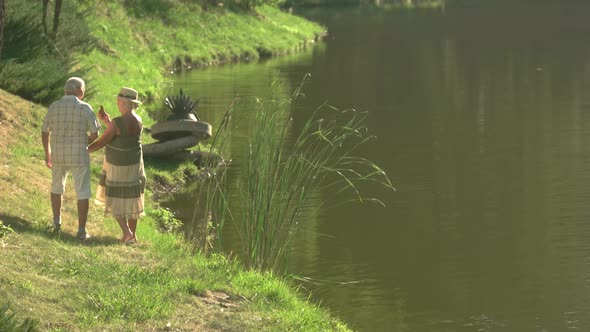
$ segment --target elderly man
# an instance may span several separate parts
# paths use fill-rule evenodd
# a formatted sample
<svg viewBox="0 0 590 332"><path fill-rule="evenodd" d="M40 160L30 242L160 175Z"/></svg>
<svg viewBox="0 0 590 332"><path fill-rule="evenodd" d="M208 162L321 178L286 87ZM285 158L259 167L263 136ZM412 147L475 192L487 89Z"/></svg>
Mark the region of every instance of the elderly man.
<svg viewBox="0 0 590 332"><path fill-rule="evenodd" d="M59 100L50 105L42 127L42 140L45 152L46 165L52 170L51 199L53 214L53 231L60 231L61 225L61 214L62 196L64 192L67 174L71 172L73 177L77 197L78 219L78 227L77 238L85 240L90 237L85 228L89 206L89 200L91 196L89 160L87 146L97 138L100 126L91 106L80 100L84 97L85 83L81 78L73 77L68 79L65 85L65 95Z"/></svg>

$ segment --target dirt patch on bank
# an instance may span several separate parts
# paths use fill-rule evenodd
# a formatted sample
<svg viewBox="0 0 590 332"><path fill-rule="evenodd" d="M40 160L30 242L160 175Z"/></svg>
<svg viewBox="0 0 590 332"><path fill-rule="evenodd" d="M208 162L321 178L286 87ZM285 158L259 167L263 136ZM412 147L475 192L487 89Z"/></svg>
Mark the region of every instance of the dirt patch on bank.
<svg viewBox="0 0 590 332"><path fill-rule="evenodd" d="M240 306L240 302L233 299L227 294L223 292L206 290L204 293L199 296L200 301L208 305L217 306L230 309L233 308L237 308Z"/></svg>

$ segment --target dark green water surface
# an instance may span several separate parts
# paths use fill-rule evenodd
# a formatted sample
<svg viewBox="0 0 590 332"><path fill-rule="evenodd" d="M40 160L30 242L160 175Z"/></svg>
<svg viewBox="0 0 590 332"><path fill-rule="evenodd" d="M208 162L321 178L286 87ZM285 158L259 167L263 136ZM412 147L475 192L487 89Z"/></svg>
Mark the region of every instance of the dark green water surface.
<svg viewBox="0 0 590 332"><path fill-rule="evenodd" d="M315 281L302 283L316 299L358 331L590 331L590 6L580 2L563 1L555 4L508 6L473 5L435 10L399 10L383 11L353 8L330 8L306 11L301 14L324 24L330 33L326 40L302 53L254 64L241 64L188 72L178 76L172 94L181 86L192 97L201 99L200 116L215 127L235 96L264 96L271 78L279 71L287 97L306 73L311 73L298 121L303 122L309 111L325 101L339 108L354 108L368 112L367 126L378 138L359 152L383 167L398 191L366 188L386 202L387 206L348 204L335 209L322 209L320 215L304 222L289 262L289 272ZM232 140L233 177L239 177L247 142L247 125L237 128ZM192 214L193 199L190 192L178 195L170 205L188 219ZM332 193L317 193L317 204ZM247 111L236 116L247 120L252 114Z"/></svg>

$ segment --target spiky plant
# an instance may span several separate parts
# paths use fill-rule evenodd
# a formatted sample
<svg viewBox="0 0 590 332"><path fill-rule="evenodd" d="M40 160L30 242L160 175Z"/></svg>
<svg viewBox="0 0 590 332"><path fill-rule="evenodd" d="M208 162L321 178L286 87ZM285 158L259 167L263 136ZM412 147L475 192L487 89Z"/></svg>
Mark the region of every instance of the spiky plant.
<svg viewBox="0 0 590 332"><path fill-rule="evenodd" d="M198 115L195 111L199 104L200 100L193 101L190 97L184 94L181 88L179 95L166 97L165 100L165 105L172 113L167 120L184 119L189 119L193 118L193 116L196 121L200 121Z"/></svg>

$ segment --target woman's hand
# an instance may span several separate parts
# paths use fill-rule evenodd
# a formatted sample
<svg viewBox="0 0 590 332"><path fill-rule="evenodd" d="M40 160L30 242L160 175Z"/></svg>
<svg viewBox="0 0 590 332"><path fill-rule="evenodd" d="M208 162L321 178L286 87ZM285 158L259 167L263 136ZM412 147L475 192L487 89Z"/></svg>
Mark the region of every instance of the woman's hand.
<svg viewBox="0 0 590 332"><path fill-rule="evenodd" d="M104 111L104 108L101 104L99 108L98 115L99 119L105 123L107 125L111 123L111 120L109 115Z"/></svg>

